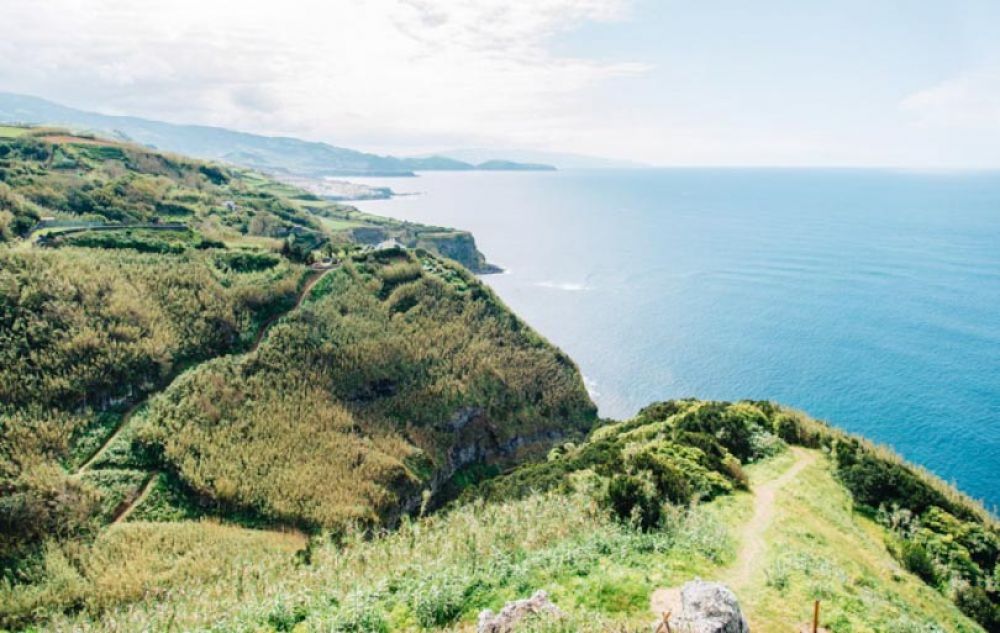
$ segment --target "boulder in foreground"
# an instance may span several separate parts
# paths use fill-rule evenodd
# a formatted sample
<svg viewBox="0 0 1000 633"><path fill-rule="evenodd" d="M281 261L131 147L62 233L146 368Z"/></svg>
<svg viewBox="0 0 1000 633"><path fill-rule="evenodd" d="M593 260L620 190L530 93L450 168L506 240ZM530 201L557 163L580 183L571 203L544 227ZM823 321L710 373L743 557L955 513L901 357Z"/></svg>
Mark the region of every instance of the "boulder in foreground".
<svg viewBox="0 0 1000 633"><path fill-rule="evenodd" d="M696 580L685 584L681 590L682 608L678 618L671 618L672 630L682 633L751 633L746 619L742 613L736 596L725 586L719 583Z"/></svg>

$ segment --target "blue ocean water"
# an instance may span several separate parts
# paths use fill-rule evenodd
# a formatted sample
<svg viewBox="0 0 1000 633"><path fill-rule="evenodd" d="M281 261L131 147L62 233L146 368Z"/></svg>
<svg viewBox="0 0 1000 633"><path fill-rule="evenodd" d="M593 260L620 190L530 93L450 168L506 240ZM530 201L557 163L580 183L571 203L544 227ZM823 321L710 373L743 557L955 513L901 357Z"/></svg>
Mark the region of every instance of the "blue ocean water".
<svg viewBox="0 0 1000 633"><path fill-rule="evenodd" d="M417 178L376 181L415 195L357 205L365 210L393 217L469 229L488 258L510 272L484 278L511 307L578 362L603 416L627 417L651 401L676 397L773 399L890 446L994 507L1000 504L1000 173L867 170L667 169L659 170L569 170L551 173L429 173Z"/></svg>

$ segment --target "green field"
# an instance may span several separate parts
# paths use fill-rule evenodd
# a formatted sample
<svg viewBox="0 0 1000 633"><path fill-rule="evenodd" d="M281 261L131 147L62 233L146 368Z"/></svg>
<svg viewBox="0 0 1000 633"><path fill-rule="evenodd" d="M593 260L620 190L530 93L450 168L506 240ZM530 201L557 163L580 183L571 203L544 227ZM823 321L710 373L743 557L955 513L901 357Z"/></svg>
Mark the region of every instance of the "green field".
<svg viewBox="0 0 1000 633"><path fill-rule="evenodd" d="M0 138L16 138L22 136L27 133L30 129L25 127L4 125L0 125Z"/></svg>

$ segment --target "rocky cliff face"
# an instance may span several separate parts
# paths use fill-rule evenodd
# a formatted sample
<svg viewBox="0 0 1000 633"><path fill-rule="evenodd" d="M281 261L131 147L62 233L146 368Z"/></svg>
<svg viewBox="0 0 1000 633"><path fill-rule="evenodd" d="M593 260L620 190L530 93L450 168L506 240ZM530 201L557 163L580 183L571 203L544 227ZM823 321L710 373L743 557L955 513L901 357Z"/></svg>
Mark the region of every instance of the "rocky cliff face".
<svg viewBox="0 0 1000 633"><path fill-rule="evenodd" d="M477 274L488 274L502 272L502 268L487 262L485 257L478 249L472 234L464 231L450 231L442 233L424 233L419 235L410 246L422 248L434 252L458 262L471 271Z"/></svg>
<svg viewBox="0 0 1000 633"><path fill-rule="evenodd" d="M401 494L401 502L386 522L394 525L403 515L415 513L426 500L435 505L439 493L461 468L477 463L511 463L525 453L537 454L548 449L567 436L557 428L526 435L515 435L501 442L497 437L497 431L479 408L467 407L459 410L441 429L454 434L454 442L441 464L429 478Z"/></svg>
<svg viewBox="0 0 1000 633"><path fill-rule="evenodd" d="M486 258L478 249L472 234L465 231L443 229L430 231L415 229L408 225L401 226L371 227L360 227L350 230L351 239L359 244L375 245L390 239L395 239L408 248L420 248L457 262L475 274L487 274L503 272L502 268L487 262Z"/></svg>

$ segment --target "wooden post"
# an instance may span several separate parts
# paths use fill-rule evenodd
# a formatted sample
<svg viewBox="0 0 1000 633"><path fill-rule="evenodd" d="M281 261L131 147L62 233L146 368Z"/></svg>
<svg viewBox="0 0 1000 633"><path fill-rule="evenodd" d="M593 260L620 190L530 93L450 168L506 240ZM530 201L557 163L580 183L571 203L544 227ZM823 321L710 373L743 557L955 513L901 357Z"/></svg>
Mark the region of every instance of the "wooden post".
<svg viewBox="0 0 1000 633"><path fill-rule="evenodd" d="M663 611L661 622L657 625L655 633L671 633L671 629L669 621L671 614L671 610Z"/></svg>
<svg viewBox="0 0 1000 633"><path fill-rule="evenodd" d="M812 629L812 633L818 633L819 620L820 608L820 600L815 600L814 605L814 609Z"/></svg>

